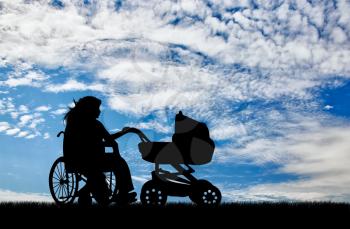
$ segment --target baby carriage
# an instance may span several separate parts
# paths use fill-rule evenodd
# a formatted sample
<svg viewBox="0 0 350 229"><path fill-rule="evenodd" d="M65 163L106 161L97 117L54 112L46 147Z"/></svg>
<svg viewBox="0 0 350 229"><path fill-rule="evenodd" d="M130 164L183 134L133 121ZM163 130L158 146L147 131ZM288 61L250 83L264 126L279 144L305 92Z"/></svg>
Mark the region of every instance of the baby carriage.
<svg viewBox="0 0 350 229"><path fill-rule="evenodd" d="M138 145L142 158L147 161L155 164L155 169L152 173L152 179L146 182L142 187L140 197L142 204L147 205L164 205L167 200L167 196L178 196L183 197L188 196L195 203L199 205L205 205L214 206L219 205L221 198L221 193L219 189L206 180L198 180L191 174L195 172L191 165L202 165L210 162L212 158L215 146L214 142L210 139L208 129L206 125L183 115L181 111L176 115L175 122L175 133L172 137L172 142L151 142L146 138ZM161 168L159 164L166 164L171 166L178 172L170 172Z"/></svg>

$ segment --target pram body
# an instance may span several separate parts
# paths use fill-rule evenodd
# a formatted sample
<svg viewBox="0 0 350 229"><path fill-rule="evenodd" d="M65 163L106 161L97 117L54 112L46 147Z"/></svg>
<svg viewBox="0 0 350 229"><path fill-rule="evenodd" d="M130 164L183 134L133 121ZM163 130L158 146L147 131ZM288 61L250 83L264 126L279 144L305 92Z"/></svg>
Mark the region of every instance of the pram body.
<svg viewBox="0 0 350 229"><path fill-rule="evenodd" d="M172 142L158 142L142 141L138 146L143 159L147 161L155 164L155 169L152 173L152 180L146 182L142 188L140 197L143 204L150 205L162 205L166 203L167 196L189 196L191 200L197 204L204 205L216 205L220 203L221 199L221 194L218 188L211 184L209 181L196 179L192 174L195 170L189 165L202 165L210 162L214 153L215 145L209 135L209 130L205 124L192 119L184 115L180 111L175 118L175 132L172 138ZM170 172L159 168L163 164L171 165L177 172Z"/></svg>

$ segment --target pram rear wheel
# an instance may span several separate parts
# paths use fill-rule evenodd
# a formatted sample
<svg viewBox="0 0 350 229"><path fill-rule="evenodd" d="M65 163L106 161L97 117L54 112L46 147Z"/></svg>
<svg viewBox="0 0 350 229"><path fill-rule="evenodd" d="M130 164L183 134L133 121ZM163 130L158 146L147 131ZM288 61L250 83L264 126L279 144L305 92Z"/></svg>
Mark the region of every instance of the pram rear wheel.
<svg viewBox="0 0 350 229"><path fill-rule="evenodd" d="M50 192L55 202L60 205L72 203L77 195L79 181L77 175L74 173L68 173L65 166L65 161L63 157L59 157L53 164L50 170L49 177L49 184Z"/></svg>
<svg viewBox="0 0 350 229"><path fill-rule="evenodd" d="M164 206L167 200L167 195L163 187L155 182L151 180L152 181L147 181L143 186L141 190L141 193L140 198L143 205L154 206Z"/></svg>
<svg viewBox="0 0 350 229"><path fill-rule="evenodd" d="M194 185L193 183L194 188L192 193L189 196L192 201L198 205L203 206L217 206L220 204L222 196L220 190L209 182L205 180L198 180Z"/></svg>

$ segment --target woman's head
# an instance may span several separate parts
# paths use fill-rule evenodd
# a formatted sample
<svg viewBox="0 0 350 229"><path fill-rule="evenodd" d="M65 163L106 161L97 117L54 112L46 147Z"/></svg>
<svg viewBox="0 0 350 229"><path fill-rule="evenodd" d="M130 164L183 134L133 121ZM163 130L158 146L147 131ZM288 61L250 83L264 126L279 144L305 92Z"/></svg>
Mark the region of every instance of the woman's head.
<svg viewBox="0 0 350 229"><path fill-rule="evenodd" d="M74 114L75 117L79 119L96 119L98 118L100 114L100 110L99 108L101 104L101 100L93 96L87 96L80 98L77 102L75 101L74 100L75 106L69 110L65 116L65 120L67 120L70 116Z"/></svg>

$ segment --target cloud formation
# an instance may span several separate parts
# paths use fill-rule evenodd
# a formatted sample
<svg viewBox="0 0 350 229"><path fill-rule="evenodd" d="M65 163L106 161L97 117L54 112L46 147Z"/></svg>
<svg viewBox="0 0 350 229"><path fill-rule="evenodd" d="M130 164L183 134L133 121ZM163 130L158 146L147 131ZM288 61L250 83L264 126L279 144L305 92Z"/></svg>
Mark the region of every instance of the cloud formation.
<svg viewBox="0 0 350 229"><path fill-rule="evenodd" d="M8 1L2 1L0 12L0 62L1 74L0 89L4 92L19 87L36 87L47 93L59 93L88 90L99 93L107 98L109 108L124 114L140 117L164 111L173 114L181 108L190 116L208 122L214 139L223 145L219 148L216 160L220 162L232 162L236 159L249 160L259 165L271 162L281 165L281 172L307 176L311 184L316 184L325 173L330 175L335 173L334 163L339 160L348 161L348 157L343 150L348 148L348 143L342 140L347 134L348 128L342 128L343 124L333 117L325 117L324 110L331 109L332 103L325 106L318 99L319 89L326 87L337 87L350 78L350 35L349 15L350 5L348 1L209 1L123 1L116 5L115 1L91 1L84 3L75 0L49 1ZM45 108L37 108L37 122L32 122L36 114L27 113L24 106L21 110L9 101L2 100L0 114L9 114L19 125L1 121L0 129L3 133L20 137L31 136L22 126L33 129L45 119L39 113L50 111ZM157 115L151 120L138 125L144 129L152 128L164 133L168 133L172 122ZM67 69L67 77L61 77L57 74L50 74L48 70ZM328 139L334 149L328 147L320 148L321 139ZM51 108L51 114L62 114L65 110ZM350 174L346 167L340 166L339 173ZM334 136L333 141L322 134L328 131ZM344 190L338 182L331 190ZM299 187L303 181L292 183Z"/></svg>
<svg viewBox="0 0 350 229"><path fill-rule="evenodd" d="M0 132L7 135L22 138L31 139L38 136L42 136L39 126L45 122L44 113L48 111L48 106L40 106L36 108L33 113L27 106L22 104L18 105L15 104L15 100L11 97L8 97L0 99L0 113L1 117L10 118L11 121L4 121L0 122Z"/></svg>

